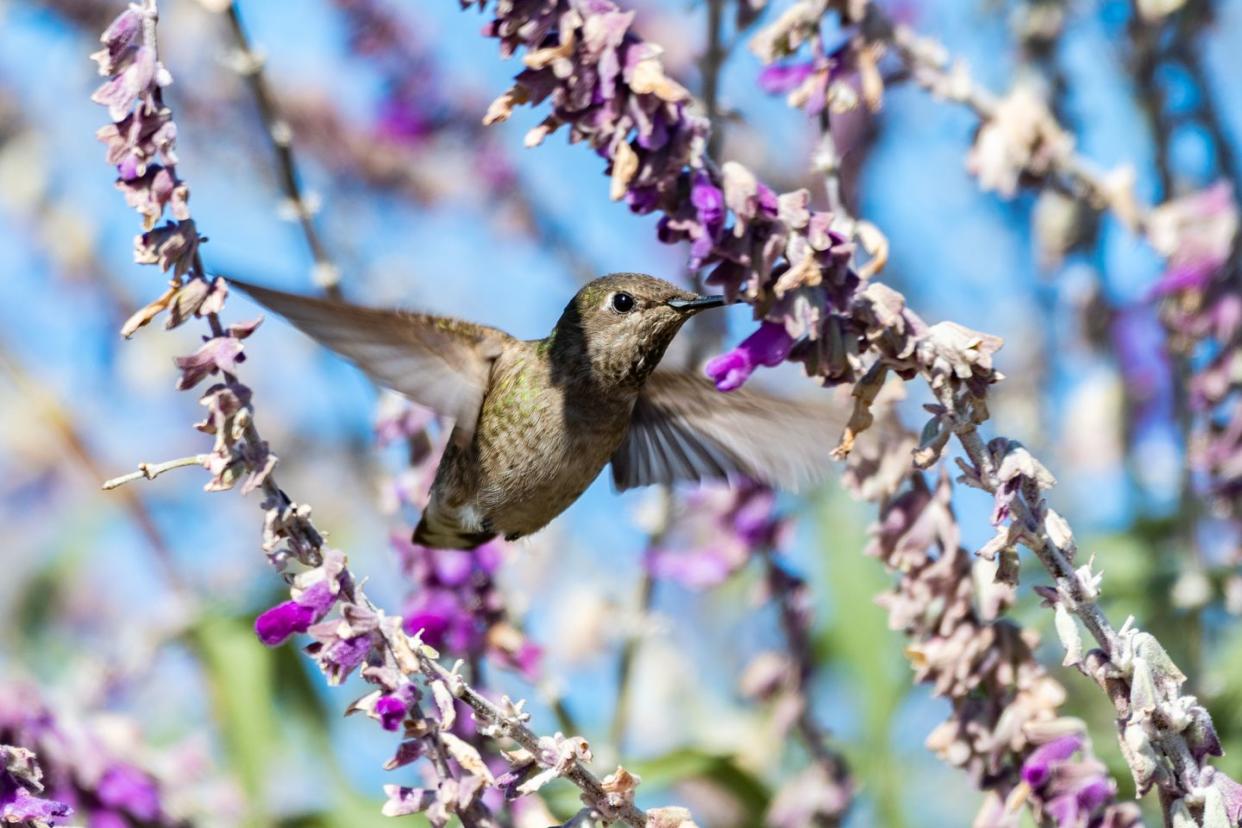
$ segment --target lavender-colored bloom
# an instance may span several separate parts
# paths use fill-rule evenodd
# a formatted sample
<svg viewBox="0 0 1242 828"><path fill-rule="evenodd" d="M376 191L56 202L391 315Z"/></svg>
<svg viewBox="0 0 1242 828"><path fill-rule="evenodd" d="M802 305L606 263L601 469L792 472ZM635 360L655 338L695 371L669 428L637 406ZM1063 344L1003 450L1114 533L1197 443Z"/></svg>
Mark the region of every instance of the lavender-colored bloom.
<svg viewBox="0 0 1242 828"><path fill-rule="evenodd" d="M124 811L143 821L154 821L160 814L160 801L159 792L153 779L138 768L124 764L117 764L109 767L101 777L97 785L96 792L101 803L115 811Z"/></svg>
<svg viewBox="0 0 1242 828"><path fill-rule="evenodd" d="M542 652L507 621L504 603L493 578L502 561L503 542L494 541L471 551L430 549L410 542L408 527L392 534L391 541L397 553L403 571L413 587L402 610L404 630L411 635L421 632L422 638L429 645L458 656L488 654L501 664L533 677ZM423 461L434 466L438 456L433 453Z"/></svg>
<svg viewBox="0 0 1242 828"><path fill-rule="evenodd" d="M421 633L423 640L431 646L457 653L467 652L477 646L480 638L473 615L454 593L443 589L427 588L414 593L403 610L405 631L412 635Z"/></svg>
<svg viewBox="0 0 1242 828"><path fill-rule="evenodd" d="M1165 295L1182 290L1200 290L1206 287L1230 256L1239 225L1239 215L1230 184L1221 182L1206 189L1166 203L1152 210L1147 227L1148 237L1153 246L1168 258L1168 270L1153 290L1156 295Z"/></svg>
<svg viewBox="0 0 1242 828"><path fill-rule="evenodd" d="M690 589L701 590L721 584L747 563L757 551L777 549L786 539L789 522L778 516L775 507L775 498L770 489L747 481L737 481L732 487L705 485L687 494L683 505L684 513L679 513L670 530L644 555L644 566L653 577L674 581Z"/></svg>
<svg viewBox="0 0 1242 828"><path fill-rule="evenodd" d="M758 329L730 351L716 357L708 362L705 369L707 376L713 380L718 390L726 392L740 388L758 366L776 366L787 357L794 343L783 324L766 321Z"/></svg>
<svg viewBox="0 0 1242 828"><path fill-rule="evenodd" d="M267 646L277 646L296 633L304 633L327 614L336 600L330 584L324 580L312 585L294 600L283 602L261 613L256 619L254 626L259 639Z"/></svg>
<svg viewBox="0 0 1242 828"><path fill-rule="evenodd" d="M33 795L7 773L0 773L0 820L9 823L45 823L53 825L73 814L73 809L63 803Z"/></svg>
<svg viewBox="0 0 1242 828"><path fill-rule="evenodd" d="M67 804L38 796L43 790L43 773L33 752L24 748L0 744L0 823L45 823L53 825L72 814L73 810Z"/></svg>
<svg viewBox="0 0 1242 828"><path fill-rule="evenodd" d="M761 72L758 79L758 84L763 91L773 94L785 94L800 86L814 71L814 65L810 60L788 64L773 64L765 67Z"/></svg>
<svg viewBox="0 0 1242 828"><path fill-rule="evenodd" d="M394 731L398 730L407 713L407 707L405 702L395 695L386 695L380 697L375 703L375 712L379 717L381 725L385 730Z"/></svg>
<svg viewBox="0 0 1242 828"><path fill-rule="evenodd" d="M699 172L694 175L691 191L691 202L697 210L699 221L710 230L718 230L723 224L726 214L723 192L711 182L710 178L704 172Z"/></svg>
<svg viewBox="0 0 1242 828"><path fill-rule="evenodd" d="M92 101L108 107L110 117L115 121L120 121L156 81L159 69L154 51L144 46L135 51L132 58L120 72L97 89L92 96Z"/></svg>
<svg viewBox="0 0 1242 828"><path fill-rule="evenodd" d="M1081 748L1084 740L1080 734L1069 734L1053 740L1036 748L1027 758L1022 767L1022 779L1033 787L1039 787L1051 777L1053 765L1064 762Z"/></svg>

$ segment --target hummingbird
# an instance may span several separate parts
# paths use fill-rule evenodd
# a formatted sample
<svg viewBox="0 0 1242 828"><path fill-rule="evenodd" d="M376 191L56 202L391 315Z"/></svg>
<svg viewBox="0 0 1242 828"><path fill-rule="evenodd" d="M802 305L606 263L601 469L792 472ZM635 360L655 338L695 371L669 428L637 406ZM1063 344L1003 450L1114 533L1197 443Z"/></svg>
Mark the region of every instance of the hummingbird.
<svg viewBox="0 0 1242 828"><path fill-rule="evenodd" d="M512 541L539 531L574 502L609 463L616 490L683 481L747 478L790 490L813 480L828 466L834 416L828 406L788 401L746 388L721 394L705 376L658 367L666 349L686 321L702 311L724 305L725 297L698 295L646 274L615 273L591 281L576 292L547 337L522 341L498 329L451 318L401 310L373 308L282 292L229 278L230 283L385 386L453 421L451 435L434 477L428 503L412 536L415 543L435 549L473 549L499 536Z"/></svg>

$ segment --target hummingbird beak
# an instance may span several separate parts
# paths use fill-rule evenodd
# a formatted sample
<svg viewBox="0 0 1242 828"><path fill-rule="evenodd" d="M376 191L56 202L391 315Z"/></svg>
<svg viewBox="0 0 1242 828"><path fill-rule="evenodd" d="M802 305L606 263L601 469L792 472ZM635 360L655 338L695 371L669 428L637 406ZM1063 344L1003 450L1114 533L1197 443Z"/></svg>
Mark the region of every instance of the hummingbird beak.
<svg viewBox="0 0 1242 828"><path fill-rule="evenodd" d="M725 297L720 295L713 296L699 296L692 299L684 299L676 298L668 300L666 304L675 310L696 312L725 305L726 301Z"/></svg>

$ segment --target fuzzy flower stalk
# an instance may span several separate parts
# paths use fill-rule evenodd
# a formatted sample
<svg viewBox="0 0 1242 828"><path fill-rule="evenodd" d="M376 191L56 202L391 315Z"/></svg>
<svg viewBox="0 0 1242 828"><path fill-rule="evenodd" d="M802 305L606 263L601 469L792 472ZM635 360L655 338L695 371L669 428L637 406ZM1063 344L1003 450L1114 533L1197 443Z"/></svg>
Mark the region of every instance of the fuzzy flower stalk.
<svg viewBox="0 0 1242 828"><path fill-rule="evenodd" d="M1003 616L1017 596L1014 587L997 579L1000 562L974 556L960 544L960 529L951 505L952 486L943 468L934 483L896 458L909 457L918 440L898 423L895 407L901 387L891 387L889 396L877 404L877 423L851 454L843 482L856 497L879 503L880 512L865 553L879 560L896 578L896 584L877 600L889 613L889 627L910 639L905 649L917 682L930 685L934 694L950 702L951 716L928 735L925 745L950 765L961 768L986 795L975 823L983 825L1016 825L1023 807L1030 808L1037 820L1053 819L1055 825L1119 827L1141 825L1137 805L1116 803L1117 787L1086 741L1084 723L1060 712L1066 691L1034 657L1039 635Z"/></svg>
<svg viewBox="0 0 1242 828"><path fill-rule="evenodd" d="M467 0L462 4L492 11L484 33L498 39L505 57L522 50L523 67L513 87L493 103L486 120L501 120L518 104L549 104L550 113L526 138L532 147L556 129L567 128L571 142L587 142L608 164L611 197L639 213L659 212L660 239L690 242L691 267L711 266L710 282L753 305L758 320L781 324L796 342L789 352L820 383L854 385L855 409L838 451L847 457L857 436L873 424L872 404L889 375L925 381L936 399L913 456L922 469L940 461L951 440L962 448L960 481L991 496L996 537L984 550L1000 559L1003 580L1015 582L1018 545L1030 549L1055 581L1047 600L1064 621L1057 627L1071 663L1099 684L1117 709L1119 741L1140 794L1158 786L1167 821L1214 826L1236 823L1242 814L1239 786L1205 762L1221 750L1207 711L1182 689L1185 679L1156 639L1130 622L1116 629L1098 606L1102 575L1079 559L1068 523L1048 505L1045 493L1056 481L1018 442L1000 437L985 442L978 429L989 418L988 391L1004 377L992 365L1002 340L950 322L928 325L907 307L904 296L879 283L864 281L847 265L853 248L830 228L830 215L812 210L806 190L778 195L738 163L716 165L703 155L708 125L693 112L687 91L664 74L657 48L631 32L632 15L608 0L549 0L539 3ZM1059 135L1039 129L1027 132L1030 164L1094 187L1088 194L1103 200L1108 194L1067 155ZM789 39L815 29L829 4L805 0L779 19L782 50L797 48ZM842 22L861 20L869 4L850 3ZM1080 623L1098 646L1088 651L1078 629Z"/></svg>
<svg viewBox="0 0 1242 828"><path fill-rule="evenodd" d="M424 785L387 785L386 815L423 813L432 825L443 826L456 818L469 828L489 828L500 824L481 799L485 789L497 789L512 800L534 792L554 779L567 778L582 789L587 812L637 828L691 824L683 809L639 810L632 802L638 778L620 769L602 781L589 771L590 749L581 738L540 737L527 728L521 702L488 700L437 661L438 652L404 629L402 616L387 614L370 602L342 552L327 546L311 519L310 507L296 502L278 486L274 474L276 459L255 425L252 391L238 379L237 371L258 321L227 326L219 319L228 290L223 280L208 277L198 248L202 242L189 211L189 187L175 174L175 127L162 93L173 79L158 59L156 48L157 9L154 0L125 9L100 37L104 48L94 56L105 81L92 98L107 107L112 123L98 132L117 174L117 187L141 216L144 231L134 242L137 262L158 265L171 279L165 292L125 323L122 333L128 336L166 312L170 328L196 318L206 321L204 343L195 353L177 359L179 389L188 390L212 380L200 400L208 415L197 429L213 438L213 449L203 462L211 476L205 488L215 492L239 486L243 493L261 492L264 515L262 547L270 562L290 586L290 597L256 618L256 635L271 647L303 633L311 638L306 650L334 686L356 672L373 688L347 708L400 735L401 740L385 767L391 771L420 762ZM479 732L511 748L502 754L511 770L498 778L475 747L452 732L457 716L456 699L470 707Z"/></svg>

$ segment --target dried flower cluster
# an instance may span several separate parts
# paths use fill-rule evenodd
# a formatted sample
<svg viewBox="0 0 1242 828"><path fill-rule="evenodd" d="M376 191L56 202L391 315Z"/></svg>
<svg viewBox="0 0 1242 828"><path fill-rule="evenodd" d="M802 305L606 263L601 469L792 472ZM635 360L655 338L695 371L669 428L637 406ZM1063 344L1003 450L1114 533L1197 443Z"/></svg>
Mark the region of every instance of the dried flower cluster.
<svg viewBox="0 0 1242 828"><path fill-rule="evenodd" d="M1218 514L1237 522L1242 516L1242 406L1239 402L1239 367L1242 363L1242 294L1239 290L1235 255L1239 223L1238 208L1230 186L1225 182L1156 207L1150 213L1146 229L1150 244L1166 258L1166 270L1152 292L1161 299L1160 316L1170 336L1170 346L1175 353L1198 358L1188 389L1191 404L1201 423L1194 458L1206 477L1208 492ZM1235 550L1234 561L1242 560L1242 550Z"/></svg>
<svg viewBox="0 0 1242 828"><path fill-rule="evenodd" d="M661 213L658 236L666 242L690 241L692 268L711 267L707 283L755 304L757 315L784 326L789 337L821 343L816 350L828 351L838 380L852 379L841 337L833 346L828 311L845 309L858 281L845 265L851 249L842 236L830 230L830 215L809 209L810 193L803 190L777 195L742 165L731 161L717 168L705 154L709 124L691 111L690 93L663 72L659 48L638 38L630 29L634 17L607 0L591 3L562 1L537 4L499 2L486 32L500 40L502 53L507 56L524 47L523 65L513 87L493 102L484 121L491 123L506 119L517 104L550 102L551 114L527 135L526 145L533 146L564 125L572 142L586 142L609 162L610 195L638 214Z"/></svg>
<svg viewBox="0 0 1242 828"><path fill-rule="evenodd" d="M653 577L676 582L690 589L706 589L721 584L745 566L761 551L779 547L791 526L776 513L774 492L760 485L745 483L735 487L707 484L685 493L671 518L667 531L661 532L645 553L644 566Z"/></svg>
<svg viewBox="0 0 1242 828"><path fill-rule="evenodd" d="M845 482L858 497L880 502L880 514L866 551L899 577L894 588L878 598L889 614L889 626L912 639L905 651L915 670L914 677L951 703L951 716L927 737L927 746L950 764L964 769L987 794L976 824L1017 825L1023 803L1032 808L1037 819L1050 817L1061 826L1130 826L1140 824L1136 805L1115 803L1116 786L1084 741L1084 723L1058 713L1066 692L1033 656L1038 636L1002 615L1013 604L1015 589L995 578L999 566L973 556L960 544L960 530L951 506L952 487L943 470L933 487L921 472L883 464L884 457L911 453L918 441L899 426L891 400L884 402L880 424L851 456Z"/></svg>

